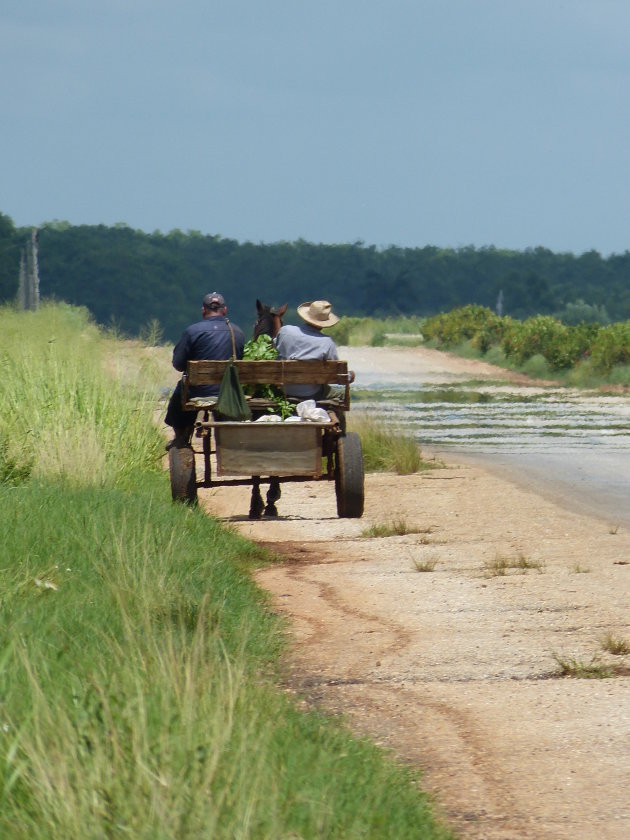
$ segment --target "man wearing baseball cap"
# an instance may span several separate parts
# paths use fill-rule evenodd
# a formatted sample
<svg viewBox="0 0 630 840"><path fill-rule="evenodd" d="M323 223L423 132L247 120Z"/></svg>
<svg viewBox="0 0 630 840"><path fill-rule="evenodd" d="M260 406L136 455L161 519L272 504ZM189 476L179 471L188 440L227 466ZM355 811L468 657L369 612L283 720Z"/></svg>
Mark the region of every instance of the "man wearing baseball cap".
<svg viewBox="0 0 630 840"><path fill-rule="evenodd" d="M336 344L332 338L322 333L323 328L334 326L339 321L339 317L333 313L331 302L324 300L317 300L303 303L297 307L297 313L306 324L296 326L290 325L282 326L274 340L280 359L319 360L339 360ZM286 395L303 399L323 399L342 395L345 390L344 386L325 386L304 384L286 386ZM354 373L350 371L350 381L354 380Z"/></svg>
<svg viewBox="0 0 630 840"><path fill-rule="evenodd" d="M233 353L232 335L238 360L242 358L245 340L242 330L227 320L227 308L224 297L217 292L211 292L202 299L202 320L191 325L185 329L173 352L172 363L176 370L185 372L188 360L222 360L231 358ZM197 413L196 411L183 411L181 403L181 379L177 385L170 399L164 423L173 427L175 436L170 445L184 446L189 442ZM189 388L189 397L200 397L217 396L220 386L216 385L193 386Z"/></svg>

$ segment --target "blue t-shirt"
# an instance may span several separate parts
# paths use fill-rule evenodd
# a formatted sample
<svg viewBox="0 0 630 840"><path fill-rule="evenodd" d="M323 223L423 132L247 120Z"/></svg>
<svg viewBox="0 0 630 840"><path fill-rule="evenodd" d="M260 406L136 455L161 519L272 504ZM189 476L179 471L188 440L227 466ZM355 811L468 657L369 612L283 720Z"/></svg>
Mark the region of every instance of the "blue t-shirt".
<svg viewBox="0 0 630 840"><path fill-rule="evenodd" d="M172 364L176 370L185 371L187 362L199 360L225 360L231 358L233 353L232 337L227 320L224 316L216 315L205 319L189 326L183 333L173 351ZM209 385L191 387L189 392L190 396L208 396L218 394L219 385ZM234 334L237 360L242 358L245 340L243 332L238 326L231 324Z"/></svg>

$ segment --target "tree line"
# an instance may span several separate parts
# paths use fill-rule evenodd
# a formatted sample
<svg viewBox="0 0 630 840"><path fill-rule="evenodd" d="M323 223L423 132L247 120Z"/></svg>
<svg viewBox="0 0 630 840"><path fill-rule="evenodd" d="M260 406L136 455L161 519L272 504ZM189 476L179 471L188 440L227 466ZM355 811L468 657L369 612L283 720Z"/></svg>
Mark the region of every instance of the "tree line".
<svg viewBox="0 0 630 840"><path fill-rule="evenodd" d="M271 305L287 302L294 309L301 301L322 298L331 299L338 314L351 316L431 315L474 303L520 320L536 314L552 315L570 323L630 320L630 251L605 257L592 250L579 255L556 252L540 247L518 251L487 247L440 248L435 246L378 248L361 242L327 245L304 241L265 243L242 242L216 235L179 231L146 233L123 225L71 225L62 221L43 224L38 231L40 291L43 298L52 298L87 307L97 322L135 336L150 322L159 321L165 339L176 340L185 326L199 317L201 299L206 292L217 290L226 296L231 317L248 333L254 320L256 297ZM16 299L21 255L31 235L31 228L17 228L9 216L0 213L0 301L8 302Z"/></svg>

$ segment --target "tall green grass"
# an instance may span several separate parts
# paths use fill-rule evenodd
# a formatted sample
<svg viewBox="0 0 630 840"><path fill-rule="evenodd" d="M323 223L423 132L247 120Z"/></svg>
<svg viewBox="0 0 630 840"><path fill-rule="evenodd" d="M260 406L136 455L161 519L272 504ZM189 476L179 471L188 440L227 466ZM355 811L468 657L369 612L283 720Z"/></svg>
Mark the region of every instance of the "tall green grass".
<svg viewBox="0 0 630 840"><path fill-rule="evenodd" d="M0 402L3 408L0 418L0 481L19 482L30 476L41 479L65 479L73 483L87 483L109 486L140 467L157 466L163 446L159 433L150 419L155 400L155 384L143 391L114 376L105 376L108 345L85 311L60 304L43 306L38 312L18 312L9 308L0 309Z"/></svg>
<svg viewBox="0 0 630 840"><path fill-rule="evenodd" d="M268 561L263 551L199 511L172 504L166 476L155 469L160 432L151 433L154 404L130 383L136 376L125 346L119 370L115 343L103 339L80 311L51 306L43 318L3 311L3 357L11 381L3 381L4 395L12 395L2 430L17 430L30 416L18 398L19 388L38 383L26 400L53 437L79 423L106 453L99 470L78 451L72 472L52 459L44 470L38 427L30 422L33 457L30 474L0 481L0 793L0 837L21 839L148 838L407 838L447 836L431 816L414 774L393 762L370 742L352 738L342 725L314 712L299 712L289 695L277 688L285 628L249 575L250 568ZM25 351L30 363L21 366L16 345L24 345L37 330L54 337L51 353ZM124 371L124 386L107 371ZM118 446L109 447L112 425Z"/></svg>
<svg viewBox="0 0 630 840"><path fill-rule="evenodd" d="M365 472L379 472L386 471L404 475L412 474L421 470L433 468L436 464L424 460L418 443L408 434L398 429L392 428L377 419L357 410L348 416L348 429L360 434Z"/></svg>

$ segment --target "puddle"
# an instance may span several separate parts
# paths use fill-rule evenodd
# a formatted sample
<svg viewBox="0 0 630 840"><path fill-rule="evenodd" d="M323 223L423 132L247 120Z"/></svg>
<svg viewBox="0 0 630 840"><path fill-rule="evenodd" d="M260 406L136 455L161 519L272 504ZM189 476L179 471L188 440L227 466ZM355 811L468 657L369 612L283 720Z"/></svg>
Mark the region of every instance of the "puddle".
<svg viewBox="0 0 630 840"><path fill-rule="evenodd" d="M559 446L580 449L584 448L603 447L608 451L630 452L630 398L582 395L577 392L557 390L532 393L533 389L501 388L459 389L455 386L429 386L419 391L365 389L353 405L357 411L377 412L388 422L412 434L421 445L441 449L454 447L472 452L483 450L483 454L556 451Z"/></svg>
<svg viewBox="0 0 630 840"><path fill-rule="evenodd" d="M452 460L454 456L482 462L504 476L516 481L571 509L630 525L630 398L616 395L603 395L560 388L542 389L487 383L473 389L469 383L438 382L419 387L408 382L396 389L391 383L380 388L376 383L358 393L352 410L376 413L388 423L411 434L425 450Z"/></svg>

